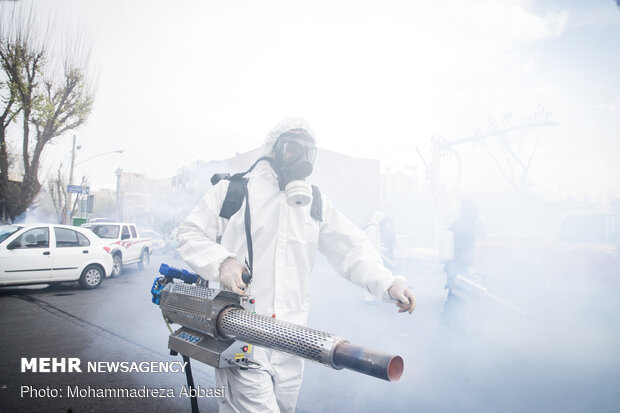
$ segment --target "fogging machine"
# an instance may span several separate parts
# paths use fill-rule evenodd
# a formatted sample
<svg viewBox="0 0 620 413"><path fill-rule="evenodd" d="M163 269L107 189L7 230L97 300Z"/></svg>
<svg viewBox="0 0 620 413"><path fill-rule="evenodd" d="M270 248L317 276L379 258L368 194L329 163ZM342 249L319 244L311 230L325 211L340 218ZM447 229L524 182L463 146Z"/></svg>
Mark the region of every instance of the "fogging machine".
<svg viewBox="0 0 620 413"><path fill-rule="evenodd" d="M345 368L364 374L390 381L396 381L401 377L404 365L402 358L352 344L346 339L321 331L254 313L255 299L251 296L242 296L232 292L208 287L208 283L196 274L162 264L159 271L162 276L155 279L151 290L153 303L159 306L167 323L182 326L169 336L168 346L171 351L194 359L216 368L228 368L232 367L253 368L258 366L253 357L253 345L280 351L337 369Z"/></svg>

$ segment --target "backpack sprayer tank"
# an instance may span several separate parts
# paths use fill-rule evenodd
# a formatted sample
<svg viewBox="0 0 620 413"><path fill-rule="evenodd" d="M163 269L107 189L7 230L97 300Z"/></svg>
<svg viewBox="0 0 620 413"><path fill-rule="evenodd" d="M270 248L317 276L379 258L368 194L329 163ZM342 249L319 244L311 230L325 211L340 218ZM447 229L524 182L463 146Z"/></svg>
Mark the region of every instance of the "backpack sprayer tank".
<svg viewBox="0 0 620 413"><path fill-rule="evenodd" d="M170 335L168 346L171 350L217 368L238 367L254 367L252 345L278 350L337 369L345 368L389 381L396 381L401 377L404 365L402 358L351 344L346 339L324 332L254 313L254 298L250 296L241 296L231 292L195 284L203 282L197 275L184 270L179 270L162 264L160 272L163 276L156 279L152 287L153 302L159 306L167 322L183 326ZM184 283L174 282L173 278L182 279Z"/></svg>

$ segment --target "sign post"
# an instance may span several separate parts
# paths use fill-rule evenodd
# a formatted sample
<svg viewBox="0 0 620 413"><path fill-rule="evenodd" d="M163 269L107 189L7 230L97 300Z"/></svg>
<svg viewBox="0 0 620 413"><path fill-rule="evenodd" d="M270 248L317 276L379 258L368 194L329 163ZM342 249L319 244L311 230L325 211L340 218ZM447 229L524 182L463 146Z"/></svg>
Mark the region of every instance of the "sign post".
<svg viewBox="0 0 620 413"><path fill-rule="evenodd" d="M83 207L83 203L81 199L82 195L89 195L90 188L89 186L73 185L67 185L67 193L74 193L78 194L77 197L76 202L80 202L80 218L73 218L73 226L79 226L87 221L84 217Z"/></svg>
<svg viewBox="0 0 620 413"><path fill-rule="evenodd" d="M73 185L67 185L67 192L70 193L85 194L89 194L90 188L89 186Z"/></svg>

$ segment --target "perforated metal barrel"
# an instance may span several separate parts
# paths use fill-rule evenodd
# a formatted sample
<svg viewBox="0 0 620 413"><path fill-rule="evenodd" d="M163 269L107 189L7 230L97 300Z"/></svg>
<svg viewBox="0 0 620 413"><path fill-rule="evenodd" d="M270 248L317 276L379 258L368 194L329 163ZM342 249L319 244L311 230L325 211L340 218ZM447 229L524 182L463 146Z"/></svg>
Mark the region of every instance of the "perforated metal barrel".
<svg viewBox="0 0 620 413"><path fill-rule="evenodd" d="M258 345L278 350L339 369L346 368L368 375L390 381L397 381L402 375L404 364L402 358L351 344L343 338L320 331L238 309L225 309L220 313L217 324L219 334Z"/></svg>
<svg viewBox="0 0 620 413"><path fill-rule="evenodd" d="M164 315L171 323L175 323L212 336L216 335L214 319L212 319L213 315L214 300L220 292L217 290L181 283L169 283L163 290L161 294L160 307Z"/></svg>
<svg viewBox="0 0 620 413"><path fill-rule="evenodd" d="M302 326L239 309L224 309L218 318L218 332L223 336L249 342L261 346L286 352L293 355L338 368L333 361L333 350L337 344L345 341L343 338Z"/></svg>

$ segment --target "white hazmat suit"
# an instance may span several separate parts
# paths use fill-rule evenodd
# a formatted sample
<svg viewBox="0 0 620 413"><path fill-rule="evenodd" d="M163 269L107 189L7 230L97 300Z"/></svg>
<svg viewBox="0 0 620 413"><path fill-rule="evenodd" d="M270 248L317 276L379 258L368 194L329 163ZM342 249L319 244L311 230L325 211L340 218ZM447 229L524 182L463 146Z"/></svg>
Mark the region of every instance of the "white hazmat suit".
<svg viewBox="0 0 620 413"><path fill-rule="evenodd" d="M285 193L279 189L276 174L268 162L260 162L247 176L251 218L251 233L253 244L253 281L245 292L256 297L255 309L257 313L295 323L305 325L309 311L309 278L317 250L323 253L336 271L350 281L366 289L380 300L391 300L387 290L397 279L382 264L380 256L362 231L335 208L327 196L322 195L322 223L311 217L309 205L302 207L288 206ZM236 257L241 263L248 257L244 221L245 204L228 220L218 216L230 181L223 180L208 190L197 206L180 226L178 233L178 252L188 265L202 277L208 280L218 282L220 278L220 267L225 258ZM258 369L242 370L236 367L216 370L217 387L225 386L225 397L220 401L220 412L294 412L303 375L303 360L281 352L255 347L254 360L262 366ZM302 119L286 118L268 134L264 145L265 155L270 155L275 142L282 133L300 127L313 134L310 126ZM221 236L220 244L215 242Z"/></svg>

